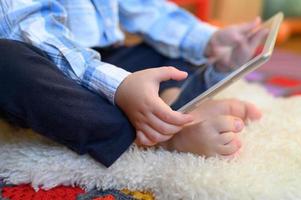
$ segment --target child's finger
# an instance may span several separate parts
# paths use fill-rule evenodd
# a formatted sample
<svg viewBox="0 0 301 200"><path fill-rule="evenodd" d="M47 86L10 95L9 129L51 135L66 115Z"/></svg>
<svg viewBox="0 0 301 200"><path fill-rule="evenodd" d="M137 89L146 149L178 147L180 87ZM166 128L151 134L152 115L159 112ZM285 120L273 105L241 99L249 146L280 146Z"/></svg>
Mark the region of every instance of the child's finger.
<svg viewBox="0 0 301 200"><path fill-rule="evenodd" d="M156 104L161 106L155 106L153 113L159 118L163 121L167 123L179 126L182 126L193 121L193 117L189 114L184 114L173 110L159 98L158 100L158 104Z"/></svg>
<svg viewBox="0 0 301 200"><path fill-rule="evenodd" d="M181 71L173 67L168 66L170 67L165 66L167 67L161 67L153 69L154 71L155 69L156 77L155 75L156 80L160 82L170 80L182 80L186 78L187 78L188 75L187 72Z"/></svg>
<svg viewBox="0 0 301 200"><path fill-rule="evenodd" d="M162 142L169 140L172 136L173 135L164 135L155 130L146 124L144 124L141 131L142 131L147 138L152 142L152 145Z"/></svg>
<svg viewBox="0 0 301 200"><path fill-rule="evenodd" d="M244 34L248 34L250 32L255 28L261 23L261 19L260 17L256 17L256 19L250 22L243 24L239 26L238 27L239 31Z"/></svg>
<svg viewBox="0 0 301 200"><path fill-rule="evenodd" d="M269 32L269 30L267 29L262 29L264 30L260 30L250 37L249 42L249 48L253 51L255 51L257 47L261 44L264 39L265 38L266 38Z"/></svg>
<svg viewBox="0 0 301 200"><path fill-rule="evenodd" d="M149 121L149 125L154 129L162 134L167 135L172 135L178 132L182 129L182 126L178 126L170 124L167 123L163 121L153 114L151 112L147 117Z"/></svg>
<svg viewBox="0 0 301 200"><path fill-rule="evenodd" d="M153 146L155 143L146 137L145 134L141 131L137 131L136 134L136 142L138 145L149 146Z"/></svg>

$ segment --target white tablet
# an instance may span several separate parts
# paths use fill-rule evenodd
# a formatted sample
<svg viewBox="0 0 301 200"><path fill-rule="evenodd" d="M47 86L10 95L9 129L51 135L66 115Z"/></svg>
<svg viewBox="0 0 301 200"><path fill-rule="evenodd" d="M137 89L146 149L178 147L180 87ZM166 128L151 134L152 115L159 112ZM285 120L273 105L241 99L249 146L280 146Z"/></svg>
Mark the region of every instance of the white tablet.
<svg viewBox="0 0 301 200"><path fill-rule="evenodd" d="M248 73L256 69L266 62L270 58L273 51L278 32L281 23L283 19L283 13L279 13L274 16L262 24L257 30L264 29L268 31L267 36L261 44L257 49L257 53L254 52L254 56L251 59L241 66L237 68L223 79L196 97L192 99L187 101L188 102L180 107L178 111L185 113L189 112L193 110L201 104L205 100L212 97L222 90L224 89L237 80L241 78ZM186 87L182 90L188 90L192 88Z"/></svg>

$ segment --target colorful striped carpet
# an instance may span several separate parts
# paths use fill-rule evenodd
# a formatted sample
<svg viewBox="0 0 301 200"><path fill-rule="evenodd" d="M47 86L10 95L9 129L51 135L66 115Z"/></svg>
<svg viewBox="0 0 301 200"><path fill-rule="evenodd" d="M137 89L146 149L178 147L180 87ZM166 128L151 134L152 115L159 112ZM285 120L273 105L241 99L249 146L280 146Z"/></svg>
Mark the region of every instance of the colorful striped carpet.
<svg viewBox="0 0 301 200"><path fill-rule="evenodd" d="M7 185L0 181L0 200L154 200L153 196L147 192L143 192L124 190L120 191L116 190L93 190L86 192L82 189L78 187L65 186L61 186L53 188L47 191L42 189L35 191L29 184L19 185Z"/></svg>

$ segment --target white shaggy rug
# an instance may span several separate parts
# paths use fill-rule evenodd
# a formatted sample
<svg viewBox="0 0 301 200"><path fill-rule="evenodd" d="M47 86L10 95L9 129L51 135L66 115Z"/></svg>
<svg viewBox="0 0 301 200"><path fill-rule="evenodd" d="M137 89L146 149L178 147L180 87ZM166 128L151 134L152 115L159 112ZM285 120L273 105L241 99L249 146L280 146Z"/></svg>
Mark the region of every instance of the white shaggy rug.
<svg viewBox="0 0 301 200"><path fill-rule="evenodd" d="M267 94L260 86L248 84L244 82L238 82L218 97L236 97L256 103L264 111L264 116L260 122L253 123L242 133L243 143L243 148L239 156L232 160L221 160L217 158L206 159L190 154L172 153L162 150L153 150L143 151L133 147L127 152L110 168L106 169L87 156L80 157L62 146L55 144L28 131L20 130L15 130L3 123L0 126L0 177L4 177L7 182L15 184L26 183L31 183L35 188L42 187L47 189L61 184L66 185L78 185L88 189L96 187L101 188L114 188L119 189L123 188L145 190L152 191L159 200L191 199L230 200L260 200L301 199L301 96L287 99L275 98Z"/></svg>

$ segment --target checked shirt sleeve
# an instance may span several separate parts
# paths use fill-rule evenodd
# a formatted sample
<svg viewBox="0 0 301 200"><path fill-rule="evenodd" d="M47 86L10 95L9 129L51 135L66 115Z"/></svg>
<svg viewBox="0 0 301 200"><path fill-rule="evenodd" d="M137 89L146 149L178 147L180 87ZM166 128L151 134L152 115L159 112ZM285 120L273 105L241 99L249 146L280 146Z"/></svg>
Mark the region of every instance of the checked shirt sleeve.
<svg viewBox="0 0 301 200"><path fill-rule="evenodd" d="M172 58L182 58L196 65L200 65L206 63L207 59L204 56L204 52L207 46L209 40L214 32L217 31L217 28L201 21L186 11L180 8L176 5L166 0L119 0L120 21L123 28L130 32L140 34L145 40L147 42L160 52L165 55ZM206 70L205 75L205 83L208 88L224 78L228 73L221 73L216 71L213 66L209 66Z"/></svg>
<svg viewBox="0 0 301 200"><path fill-rule="evenodd" d="M196 17L167 0L119 0L120 21L123 28L129 32L141 34L147 42L160 52L165 55L172 58L182 58L196 65L202 64L207 61L203 54L203 53L211 36L216 30L216 28L206 23L199 21Z"/></svg>
<svg viewBox="0 0 301 200"><path fill-rule="evenodd" d="M114 104L114 96L117 89L120 84L129 73L122 69L108 63L102 62L99 54L91 49L83 47L78 44L73 40L72 35L66 26L66 19L67 15L65 10L58 1L53 0L43 1L21 0L1 0L0 5L0 37L3 38L22 41L33 45L43 50L62 72L66 75L84 86L101 95L103 95Z"/></svg>

